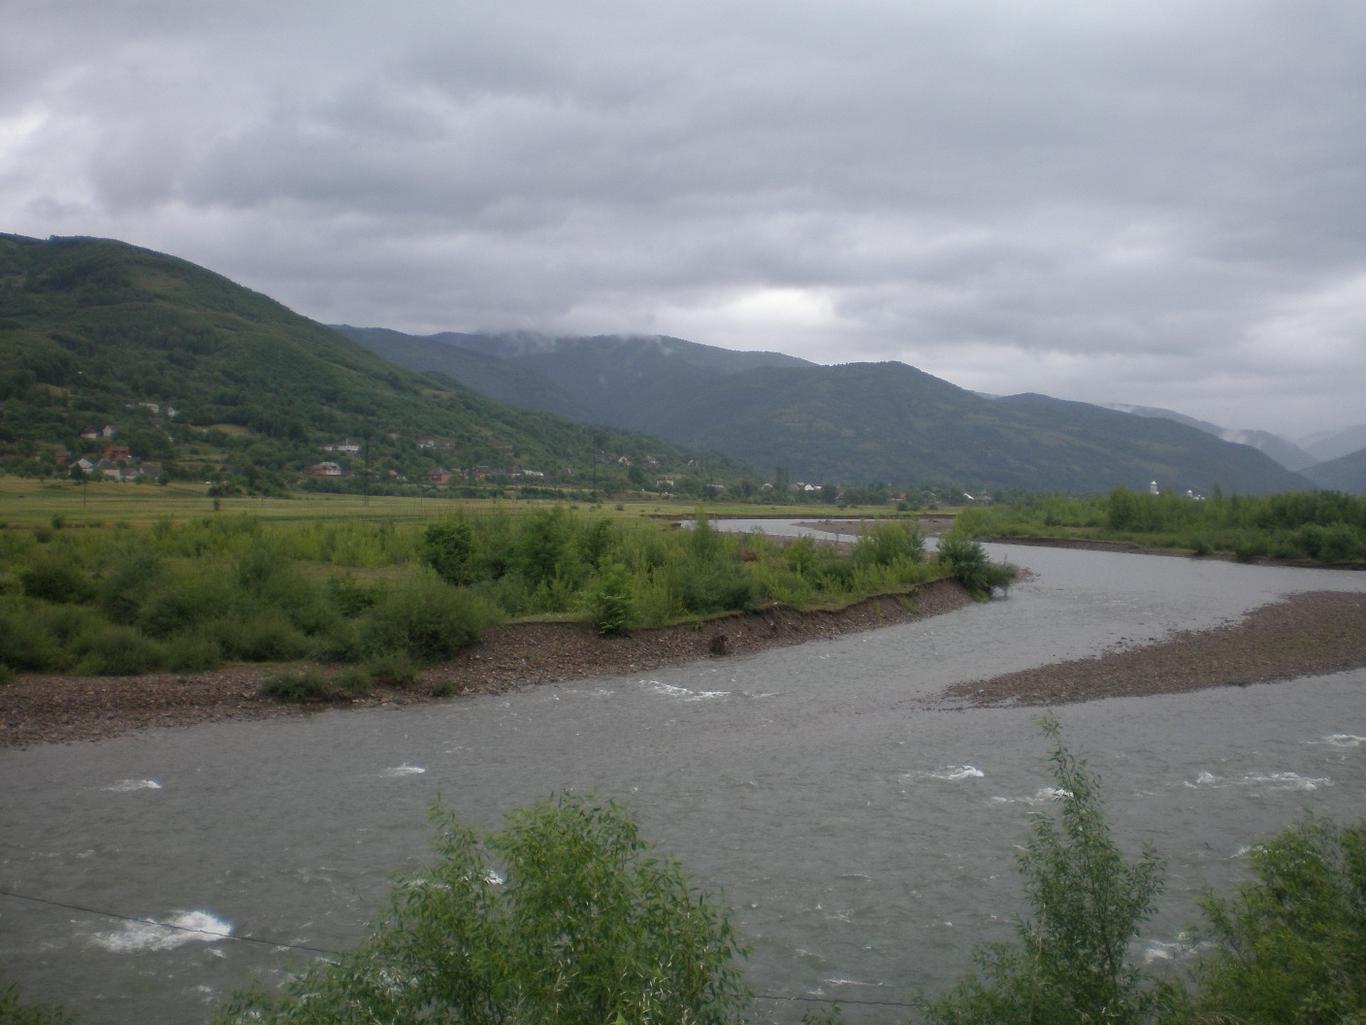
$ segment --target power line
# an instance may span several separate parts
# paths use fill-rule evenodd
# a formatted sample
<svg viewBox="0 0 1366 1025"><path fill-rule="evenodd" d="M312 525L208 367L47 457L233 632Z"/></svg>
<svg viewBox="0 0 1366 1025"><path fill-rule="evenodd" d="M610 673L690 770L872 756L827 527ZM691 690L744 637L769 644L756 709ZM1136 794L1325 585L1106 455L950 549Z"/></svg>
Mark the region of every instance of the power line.
<svg viewBox="0 0 1366 1025"><path fill-rule="evenodd" d="M0 896L45 906L185 933L225 940L341 958L346 956L345 952L259 936L221 932L163 922L150 918L114 912L79 904L24 894L0 888ZM912 1008L918 1005L903 1001L848 998L837 999L803 995L781 995L762 993L753 993L755 999L779 1002L794 1002L831 1005L849 1005Z"/></svg>

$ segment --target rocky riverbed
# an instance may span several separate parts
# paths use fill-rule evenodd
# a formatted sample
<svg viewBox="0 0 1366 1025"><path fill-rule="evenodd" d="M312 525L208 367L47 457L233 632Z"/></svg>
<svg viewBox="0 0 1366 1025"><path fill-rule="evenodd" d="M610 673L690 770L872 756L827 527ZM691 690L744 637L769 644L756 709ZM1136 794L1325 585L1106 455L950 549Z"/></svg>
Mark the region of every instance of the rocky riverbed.
<svg viewBox="0 0 1366 1025"><path fill-rule="evenodd" d="M948 699L972 705L1054 705L1110 697L1160 694L1231 685L1237 686L1331 673L1366 667L1366 594L1347 592L1305 592L1256 608L1237 621L1212 630L1179 632L1155 643L1111 651L1092 658L1067 661L954 686L945 693Z"/></svg>

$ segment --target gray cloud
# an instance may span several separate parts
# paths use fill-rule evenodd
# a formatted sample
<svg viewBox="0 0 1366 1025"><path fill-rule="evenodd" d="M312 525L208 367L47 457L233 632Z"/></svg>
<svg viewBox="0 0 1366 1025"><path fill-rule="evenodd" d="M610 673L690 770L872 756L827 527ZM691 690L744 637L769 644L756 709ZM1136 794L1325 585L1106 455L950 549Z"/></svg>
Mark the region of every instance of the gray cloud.
<svg viewBox="0 0 1366 1025"><path fill-rule="evenodd" d="M0 40L0 203L16 232L106 234L174 252L217 269L316 318L416 330L514 328L665 332L734 347L773 347L823 361L900 358L968 387L1164 405L1228 424L1300 433L1366 419L1366 202L1366 8L1324 0L1292 6L1255 0L1125 5L942 3L516 4L215 3L162 0L20 2Z"/></svg>

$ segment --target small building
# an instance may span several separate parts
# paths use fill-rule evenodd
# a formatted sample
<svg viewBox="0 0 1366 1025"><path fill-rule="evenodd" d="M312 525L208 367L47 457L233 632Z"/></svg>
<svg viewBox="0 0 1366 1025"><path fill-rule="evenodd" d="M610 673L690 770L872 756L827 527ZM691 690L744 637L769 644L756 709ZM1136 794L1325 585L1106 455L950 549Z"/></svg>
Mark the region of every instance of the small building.
<svg viewBox="0 0 1366 1025"><path fill-rule="evenodd" d="M322 446L322 451L356 454L361 451L361 444L349 440L331 443Z"/></svg>
<svg viewBox="0 0 1366 1025"><path fill-rule="evenodd" d="M325 461L314 465L309 468L310 475L320 477L339 477L344 475L344 471L340 465L334 462Z"/></svg>
<svg viewBox="0 0 1366 1025"><path fill-rule="evenodd" d="M449 470L442 468L438 468L429 472L427 476L429 481L435 484L440 485L448 484L451 478L451 474Z"/></svg>
<svg viewBox="0 0 1366 1025"><path fill-rule="evenodd" d="M105 448L103 454L103 458L107 460L120 461L125 461L131 459L130 449L126 446L111 446Z"/></svg>

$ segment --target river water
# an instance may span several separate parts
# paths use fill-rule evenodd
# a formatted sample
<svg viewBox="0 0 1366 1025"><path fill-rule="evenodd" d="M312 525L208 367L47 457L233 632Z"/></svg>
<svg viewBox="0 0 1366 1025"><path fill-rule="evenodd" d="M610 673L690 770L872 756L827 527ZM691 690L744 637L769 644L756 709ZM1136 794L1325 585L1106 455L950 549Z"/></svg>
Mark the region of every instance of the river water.
<svg viewBox="0 0 1366 1025"><path fill-rule="evenodd" d="M948 684L1148 641L1174 630L1217 625L1294 590L1366 590L1366 575L1046 548L987 546L1033 572L1005 598L918 623L650 674L607 678L416 708L321 713L303 718L156 731L97 743L0 752L0 890L70 905L65 908L0 895L0 974L21 984L26 997L61 999L86 1023L206 1022L225 993L246 986L271 987L313 955L278 943L335 950L352 944L383 899L389 872L419 866L427 854L426 807L438 795L470 825L494 829L508 810L570 787L629 802L653 843L679 856L694 878L722 891L752 947L749 978L764 997L840 999L850 1021L899 1021L917 989L938 990L965 970L973 943L1006 937L1022 902L1013 857L1033 815L1051 802L1036 709L954 709L937 697ZM1100 773L1117 838L1131 851L1148 842L1167 858L1167 892L1143 934L1140 957L1180 961L1182 930L1199 919L1193 900L1204 885L1225 888L1245 872L1247 847L1310 809L1346 820L1366 815L1366 671L1280 684L1102 701L1058 709L1067 742ZM763 998L756 1007L761 1020L796 1021L810 1004ZM168 930L75 909L79 907L178 924L201 932Z"/></svg>

